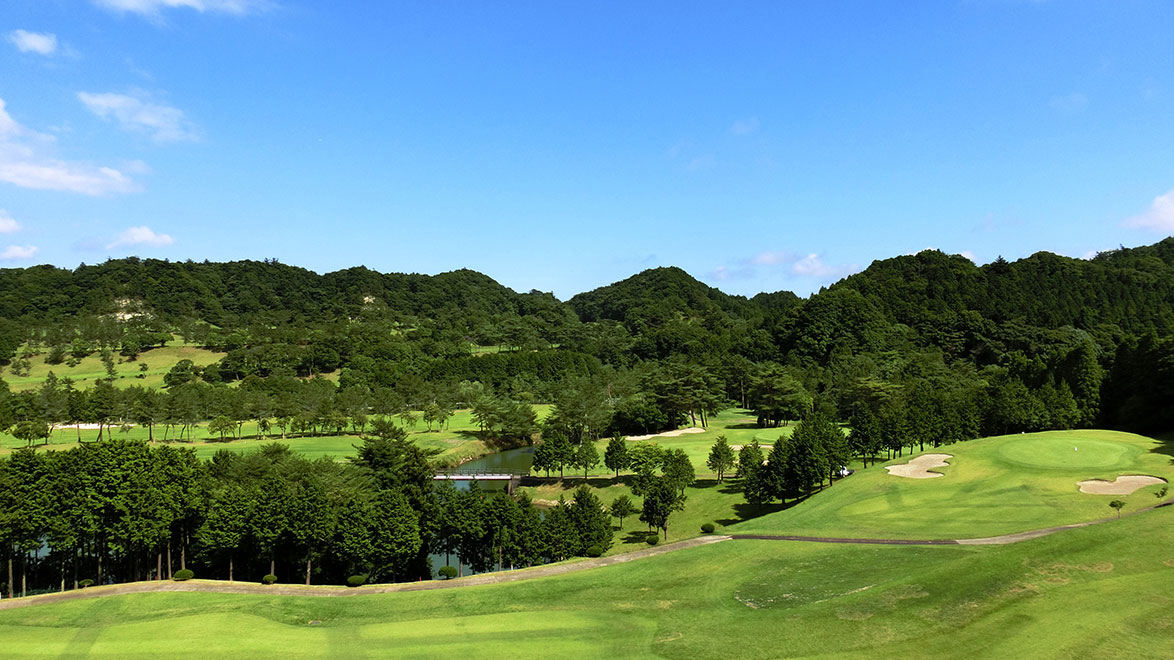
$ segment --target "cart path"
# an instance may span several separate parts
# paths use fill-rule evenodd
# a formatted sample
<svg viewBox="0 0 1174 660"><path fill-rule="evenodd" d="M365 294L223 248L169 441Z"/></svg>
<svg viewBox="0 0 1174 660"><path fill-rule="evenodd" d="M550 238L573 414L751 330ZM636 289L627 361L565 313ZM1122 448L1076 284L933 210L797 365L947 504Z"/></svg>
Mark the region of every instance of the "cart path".
<svg viewBox="0 0 1174 660"><path fill-rule="evenodd" d="M926 540L828 537L758 534L708 535L611 556L540 566L531 568L482 574L457 579L374 585L353 588L338 586L275 585L209 580L193 580L178 582L167 580L110 585L18 598L0 600L0 610L11 609L76 600L140 593L187 592L324 597L340 597L491 585L561 575L623 563L695 547L733 540L745 540L912 546L1005 545L1042 537L1063 531L1115 521L1117 516L1102 519L983 538ZM1174 504L1173 500L1124 514L1122 518L1141 514Z"/></svg>

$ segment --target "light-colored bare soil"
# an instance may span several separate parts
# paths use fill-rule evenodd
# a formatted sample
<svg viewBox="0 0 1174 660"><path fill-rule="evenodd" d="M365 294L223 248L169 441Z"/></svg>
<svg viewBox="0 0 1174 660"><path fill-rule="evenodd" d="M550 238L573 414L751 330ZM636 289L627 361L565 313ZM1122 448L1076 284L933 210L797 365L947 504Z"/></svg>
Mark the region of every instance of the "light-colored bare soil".
<svg viewBox="0 0 1174 660"><path fill-rule="evenodd" d="M911 460L905 464L889 466L885 468L891 475L908 478L921 479L944 477L943 473L929 470L931 468L949 466L945 459L950 459L953 455L943 454L926 454Z"/></svg>
<svg viewBox="0 0 1174 660"><path fill-rule="evenodd" d="M642 435L636 436L628 436L628 441L638 441L647 440L660 437L667 438L676 437L687 434L704 433L706 429L698 427L691 427L687 428L674 430L657 434Z"/></svg>
<svg viewBox="0 0 1174 660"><path fill-rule="evenodd" d="M1113 482L1099 479L1092 479L1078 482L1079 490L1085 493L1105 495L1128 495L1143 487L1156 484L1167 483L1165 479L1147 475L1125 475L1117 477Z"/></svg>

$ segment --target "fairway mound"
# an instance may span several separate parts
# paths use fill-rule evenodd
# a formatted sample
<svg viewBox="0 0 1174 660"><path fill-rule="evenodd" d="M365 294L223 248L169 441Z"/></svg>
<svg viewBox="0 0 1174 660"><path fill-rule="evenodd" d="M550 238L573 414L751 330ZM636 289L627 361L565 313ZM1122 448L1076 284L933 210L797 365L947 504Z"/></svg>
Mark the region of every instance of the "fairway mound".
<svg viewBox="0 0 1174 660"><path fill-rule="evenodd" d="M1113 481L1098 479L1092 479L1078 482L1079 490L1084 493L1106 495L1128 495L1143 487L1168 482L1164 479L1147 475L1124 475L1118 477Z"/></svg>
<svg viewBox="0 0 1174 660"><path fill-rule="evenodd" d="M698 427L691 427L687 428L674 430L657 434L642 435L636 436L628 436L628 441L638 441L647 440L660 437L667 438L676 437L687 434L704 433L706 429Z"/></svg>
<svg viewBox="0 0 1174 660"><path fill-rule="evenodd" d="M925 454L909 461L908 463L890 466L885 468L891 475L908 478L919 479L935 478L946 476L942 473L931 471L930 468L949 466L946 460L954 457L948 454Z"/></svg>

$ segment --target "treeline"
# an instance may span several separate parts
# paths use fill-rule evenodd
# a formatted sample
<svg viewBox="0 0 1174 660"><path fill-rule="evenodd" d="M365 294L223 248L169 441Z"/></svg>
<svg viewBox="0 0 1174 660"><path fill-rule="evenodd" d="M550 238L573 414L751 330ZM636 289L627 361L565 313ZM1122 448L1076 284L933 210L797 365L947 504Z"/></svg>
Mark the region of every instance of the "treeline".
<svg viewBox="0 0 1174 660"><path fill-rule="evenodd" d="M192 570L201 577L261 581L378 582L431 579L430 552L453 557L459 564L458 573L532 565L606 551L612 543L611 519L588 488L577 490L572 503L561 502L543 517L526 497L480 490L475 484L462 492L447 482L436 488L429 455L392 429L380 437L367 437L352 463L306 459L275 443L245 455L222 450L209 462L198 461L191 450L120 440L86 444L68 451L40 453L22 449L0 460L0 552L7 564L4 592L8 597L34 590L63 589L96 584L172 577L176 570Z"/></svg>

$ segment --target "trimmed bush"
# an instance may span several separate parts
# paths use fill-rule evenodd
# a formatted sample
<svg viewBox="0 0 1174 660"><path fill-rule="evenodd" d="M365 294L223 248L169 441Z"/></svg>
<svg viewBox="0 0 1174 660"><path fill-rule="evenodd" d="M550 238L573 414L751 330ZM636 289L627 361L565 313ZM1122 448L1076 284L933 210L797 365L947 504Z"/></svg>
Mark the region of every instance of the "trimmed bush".
<svg viewBox="0 0 1174 660"><path fill-rule="evenodd" d="M647 535L645 540L648 545L653 546L657 545L659 543L660 537L658 533L652 533Z"/></svg>
<svg viewBox="0 0 1174 660"><path fill-rule="evenodd" d="M603 554L603 550L597 545L593 545L588 547L585 551L586 556L591 557L598 557Z"/></svg>
<svg viewBox="0 0 1174 660"><path fill-rule="evenodd" d="M91 586L95 583L93 579L83 579L78 582L79 588L86 588Z"/></svg>
<svg viewBox="0 0 1174 660"><path fill-rule="evenodd" d="M190 569L183 569L174 573L173 572L172 581L185 581L194 578L194 572Z"/></svg>
<svg viewBox="0 0 1174 660"><path fill-rule="evenodd" d="M262 579L262 583L266 585L271 585L277 582L278 580L277 576L272 574L266 574Z"/></svg>
<svg viewBox="0 0 1174 660"><path fill-rule="evenodd" d="M451 579L456 577L458 572L456 568L451 566L447 566L440 567L437 572L440 577L444 579Z"/></svg>
<svg viewBox="0 0 1174 660"><path fill-rule="evenodd" d="M701 525L701 531L706 534L710 534L714 532L716 526L712 523L708 522Z"/></svg>
<svg viewBox="0 0 1174 660"><path fill-rule="evenodd" d="M352 587L358 587L363 585L367 583L367 575L352 575L347 578L347 586Z"/></svg>

